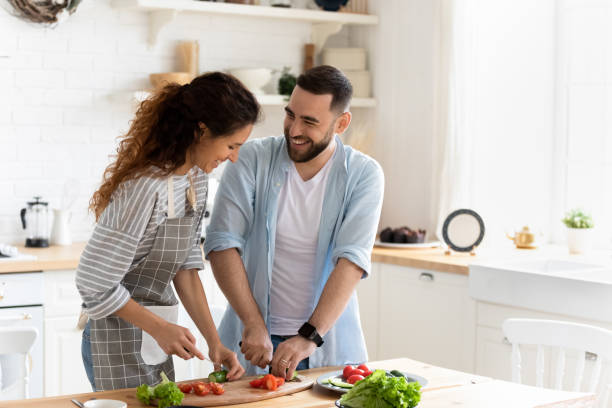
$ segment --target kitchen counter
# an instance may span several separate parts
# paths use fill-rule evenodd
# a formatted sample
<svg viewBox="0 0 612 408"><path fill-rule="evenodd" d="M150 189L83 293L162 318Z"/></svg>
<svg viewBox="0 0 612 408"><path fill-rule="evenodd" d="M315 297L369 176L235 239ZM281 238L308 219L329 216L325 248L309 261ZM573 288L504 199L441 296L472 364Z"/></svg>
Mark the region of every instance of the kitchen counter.
<svg viewBox="0 0 612 408"><path fill-rule="evenodd" d="M566 406L581 407L594 406L594 396L591 394L559 391L532 387L496 380L434 366L405 358L396 359L369 363L371 368L395 369L419 375L428 379L429 383L423 389L422 400L418 408L439 408L451 406L480 408L551 407L561 407ZM135 388L119 390L26 400L22 400L17 404L13 401L0 402L0 408L11 407L64 408L75 406L69 401L73 398L83 402L92 398L103 399L117 399L127 402L129 408L144 407L137 399ZM239 408L292 407L326 408L334 406L334 401L339 398L339 394L327 390L315 384L314 388L289 395L263 401L234 405ZM326 367L302 371L302 374L314 380L322 374L337 370L339 367Z"/></svg>
<svg viewBox="0 0 612 408"><path fill-rule="evenodd" d="M376 262L464 275L469 275L469 265L473 263L493 259L522 257L527 258L552 256L560 258L566 258L586 260L585 256L568 256L566 246L547 246L537 250L520 250L509 247L501 248L496 250L480 251L473 256L468 253L460 253L454 252L447 256L442 248L412 249L403 249L374 247L372 253L372 261ZM76 269L81 254L86 243L76 243L69 246L52 246L48 248L32 248L18 247L20 253L37 256L37 260L4 260L0 262L0 273L22 272L29 271L46 271L72 269ZM610 254L605 254L608 258Z"/></svg>
<svg viewBox="0 0 612 408"><path fill-rule="evenodd" d="M19 253L27 255L33 255L37 257L35 260L4 260L0 262L0 273L59 270L76 269L82 252L86 243L76 243L69 246L53 246L46 248L26 248L22 246L18 247Z"/></svg>
<svg viewBox="0 0 612 408"><path fill-rule="evenodd" d="M469 264L479 259L479 255L473 256L468 253L453 253L450 255L445 255L444 250L440 248L416 249L403 249L374 247L371 261L415 268L421 268L431 270L467 275L469 274Z"/></svg>
<svg viewBox="0 0 612 408"><path fill-rule="evenodd" d="M466 254L459 254L445 255L441 248L427 249L393 249L374 247L372 255L372 261L412 267L421 268L467 275L469 263L475 261L479 257ZM76 269L81 254L86 243L76 243L69 246L52 246L48 248L26 248L22 246L18 247L19 253L37 256L37 260L17 260L13 261L7 260L0 262L0 273L22 272L29 271Z"/></svg>

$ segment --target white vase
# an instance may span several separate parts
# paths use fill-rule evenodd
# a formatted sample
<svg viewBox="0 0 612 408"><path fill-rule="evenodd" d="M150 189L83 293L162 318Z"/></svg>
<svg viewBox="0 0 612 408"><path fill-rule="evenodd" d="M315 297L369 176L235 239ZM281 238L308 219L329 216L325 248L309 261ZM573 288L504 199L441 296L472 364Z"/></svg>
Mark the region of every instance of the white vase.
<svg viewBox="0 0 612 408"><path fill-rule="evenodd" d="M51 234L51 244L56 245L60 245L64 246L71 245L72 241L69 227L69 223L71 216L70 212L67 210L53 209L54 216L53 223Z"/></svg>
<svg viewBox="0 0 612 408"><path fill-rule="evenodd" d="M582 254L586 253L591 250L592 242L593 228L567 228L567 239L568 247L570 254Z"/></svg>

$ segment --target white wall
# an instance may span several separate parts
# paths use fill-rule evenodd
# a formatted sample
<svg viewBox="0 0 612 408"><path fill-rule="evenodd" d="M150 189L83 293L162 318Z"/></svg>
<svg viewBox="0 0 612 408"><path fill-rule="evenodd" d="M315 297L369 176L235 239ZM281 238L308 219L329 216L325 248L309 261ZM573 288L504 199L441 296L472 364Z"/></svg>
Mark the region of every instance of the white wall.
<svg viewBox="0 0 612 408"><path fill-rule="evenodd" d="M428 225L431 211L430 192L432 185L432 147L434 80L434 58L437 48L438 0L385 0L371 3L371 12L379 15L380 21L376 35L372 40L372 68L375 73L374 87L378 104L377 142L373 154L380 162L385 172L385 197L380 227L407 225L412 228L425 228L431 231L433 226Z"/></svg>
<svg viewBox="0 0 612 408"><path fill-rule="evenodd" d="M474 134L472 176L470 185L473 206L482 215L487 227L487 244L511 243L505 237L505 230L512 231L526 225L546 233L550 231L552 219L557 223L562 214L551 214L552 183L556 176L553 172L553 142L555 98L556 10L554 0L542 0L535 2L528 0L478 0L476 8L477 26L475 36L475 109L472 113Z"/></svg>
<svg viewBox="0 0 612 408"><path fill-rule="evenodd" d="M85 208L115 147L115 139L126 130L134 108L129 92L149 88L148 74L179 69L175 47L182 40L198 40L200 45L200 71L246 66L293 67L293 72L301 71L303 43L310 40L310 24L269 20L264 24L254 19L215 17L193 14L179 15L176 21L162 31L157 46L151 50L146 45L147 24L146 13L118 11L111 8L109 0L85 0L67 22L53 29L26 23L0 9L0 54L9 57L0 59L0 113L0 242L22 243L25 236L18 219L18 212L33 195L42 195L53 206L60 206L64 183L75 179L80 186L71 226L74 240L86 240L91 230L92 220ZM385 170L386 190L381 224L427 227L430 212L432 105L437 0L370 0L370 10L380 16L380 26L373 28L348 28L329 39L327 46L371 46L369 58L375 96L380 104L377 109L354 108L353 130L377 129L371 155L379 160ZM253 137L282 133L282 107L265 107L264 112L266 120L255 129Z"/></svg>
<svg viewBox="0 0 612 408"><path fill-rule="evenodd" d="M264 24L255 19L214 17L198 14L179 15L176 21L162 31L157 45L153 50L147 47L147 13L119 11L111 8L109 0L85 0L68 21L53 29L23 22L0 8L0 56L9 56L0 60L0 202L0 242L22 243L25 237L18 218L18 212L33 195L42 195L53 206L59 206L64 184L70 180L76 180L80 187L71 224L74 240L86 240L91 230L92 220L86 210L88 200L97 185L114 149L116 138L126 131L134 110L130 92L149 88L148 73L179 70L176 45L183 40L198 40L200 45L200 71L219 70L240 66L281 68L288 65L296 73L301 71L303 44L310 41L310 24L269 20ZM255 137L282 133L282 107L267 107L263 110L267 120L254 130ZM346 44L346 33L341 33L331 43Z"/></svg>

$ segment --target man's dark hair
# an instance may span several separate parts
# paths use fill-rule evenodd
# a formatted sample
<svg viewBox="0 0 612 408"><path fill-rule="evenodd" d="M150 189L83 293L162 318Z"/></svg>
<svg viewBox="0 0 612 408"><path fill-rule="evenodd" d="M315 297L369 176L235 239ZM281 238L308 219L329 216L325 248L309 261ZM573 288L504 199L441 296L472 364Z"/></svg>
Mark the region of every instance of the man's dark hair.
<svg viewBox="0 0 612 408"><path fill-rule="evenodd" d="M346 76L338 69L332 66L326 65L322 65L310 69L299 76L297 80L297 85L304 90L317 95L331 94L332 98L330 110L338 112L343 112L348 108L353 92L352 85Z"/></svg>

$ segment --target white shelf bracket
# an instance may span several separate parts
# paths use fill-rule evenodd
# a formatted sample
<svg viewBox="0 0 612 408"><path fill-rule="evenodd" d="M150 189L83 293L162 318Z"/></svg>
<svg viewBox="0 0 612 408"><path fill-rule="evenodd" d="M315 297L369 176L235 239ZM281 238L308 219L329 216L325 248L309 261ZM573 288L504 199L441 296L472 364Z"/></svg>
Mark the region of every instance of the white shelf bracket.
<svg viewBox="0 0 612 408"><path fill-rule="evenodd" d="M315 47L315 53L320 53L328 38L331 35L338 33L341 29L343 25L342 23L333 22L331 23L316 23L312 24L311 35L311 40Z"/></svg>
<svg viewBox="0 0 612 408"><path fill-rule="evenodd" d="M159 10L157 11L151 11L149 14L149 24L148 43L151 48L155 46L160 32L163 28L165 26L174 20L178 14L178 10Z"/></svg>

